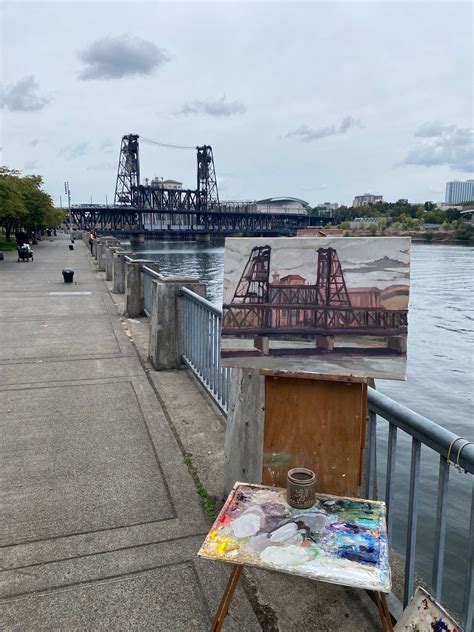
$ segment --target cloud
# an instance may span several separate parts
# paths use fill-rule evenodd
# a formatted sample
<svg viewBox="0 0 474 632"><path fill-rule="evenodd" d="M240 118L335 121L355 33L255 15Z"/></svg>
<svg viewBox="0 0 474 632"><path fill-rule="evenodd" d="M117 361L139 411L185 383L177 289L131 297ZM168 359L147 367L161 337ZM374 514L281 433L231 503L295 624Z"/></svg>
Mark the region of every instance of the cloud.
<svg viewBox="0 0 474 632"><path fill-rule="evenodd" d="M94 164L88 165L86 168L87 171L105 171L116 170L117 168L117 163L110 161L103 161L105 162L101 162Z"/></svg>
<svg viewBox="0 0 474 632"><path fill-rule="evenodd" d="M346 116L340 123L339 125L334 125L318 128L313 128L308 125L302 125L297 129L286 134L287 137L295 137L304 142L312 142L330 136L348 133L350 129L363 127L361 121L350 116Z"/></svg>
<svg viewBox="0 0 474 632"><path fill-rule="evenodd" d="M446 125L436 123L424 123L413 135L418 139L413 147L408 153L403 163L429 167L443 165L449 166L453 170L470 173L474 171L474 128L461 128L454 125Z"/></svg>
<svg viewBox="0 0 474 632"><path fill-rule="evenodd" d="M138 37L127 35L108 37L95 41L87 48L79 53L80 59L84 62L85 66L78 76L81 80L110 79L117 79L128 76L144 76L152 74L156 68L170 60L168 53L154 44Z"/></svg>
<svg viewBox="0 0 474 632"><path fill-rule="evenodd" d="M49 103L49 99L43 97L38 94L39 86L34 76L29 75L9 86L4 91L0 102L2 106L12 111L37 111L43 109L45 105Z"/></svg>
<svg viewBox="0 0 474 632"><path fill-rule="evenodd" d="M113 140L107 139L100 144L99 149L102 153L113 153L115 146L116 148L116 144L111 141Z"/></svg>
<svg viewBox="0 0 474 632"><path fill-rule="evenodd" d="M185 103L178 114L186 116L195 115L206 115L216 117L229 117L231 116L245 113L247 109L245 105L238 101L226 101L224 96L219 99L203 101L201 100L197 100Z"/></svg>
<svg viewBox="0 0 474 632"><path fill-rule="evenodd" d="M87 142L81 142L67 147L63 147L59 152L59 155L63 157L68 160L73 160L73 159L82 157L86 155L89 149L89 146Z"/></svg>
<svg viewBox="0 0 474 632"><path fill-rule="evenodd" d="M32 170L36 169L38 165L38 161L34 160L33 161L29 161L24 164L23 169L24 170Z"/></svg>

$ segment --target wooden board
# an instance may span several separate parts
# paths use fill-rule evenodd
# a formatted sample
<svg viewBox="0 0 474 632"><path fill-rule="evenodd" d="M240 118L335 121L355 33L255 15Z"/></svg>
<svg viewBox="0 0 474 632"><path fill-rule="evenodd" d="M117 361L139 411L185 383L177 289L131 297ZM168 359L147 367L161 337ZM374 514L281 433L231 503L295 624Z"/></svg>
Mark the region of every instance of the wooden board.
<svg viewBox="0 0 474 632"><path fill-rule="evenodd" d="M262 484L286 487L287 471L293 467L307 467L316 473L316 488L318 492L346 496L358 497L362 474L362 455L365 438L367 395L367 385L363 383L276 377L266 376L265 381L265 401L264 446Z"/></svg>

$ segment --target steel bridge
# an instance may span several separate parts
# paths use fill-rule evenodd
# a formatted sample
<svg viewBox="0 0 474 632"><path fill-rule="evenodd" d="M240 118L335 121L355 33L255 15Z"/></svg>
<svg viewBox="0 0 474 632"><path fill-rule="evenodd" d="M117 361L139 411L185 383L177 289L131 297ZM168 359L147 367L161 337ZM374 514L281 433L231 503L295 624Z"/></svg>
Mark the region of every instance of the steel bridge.
<svg viewBox="0 0 474 632"><path fill-rule="evenodd" d="M317 280L315 285L280 283L269 283L271 246L261 246L253 248L236 289L231 303L223 305L223 335L285 336L298 334L319 335L353 334L387 336L407 335L407 310L388 310L381 307L352 307L336 250L332 248L318 248L317 269Z"/></svg>
<svg viewBox="0 0 474 632"><path fill-rule="evenodd" d="M147 208L125 207L86 206L71 208L73 223L83 230L94 228L100 230L115 231L129 234L161 232L189 234L193 235L215 233L224 236L234 234L257 235L294 235L297 228L306 228L312 225L322 225L323 220L305 215L270 213L244 212L235 211L229 212L222 212L214 210L202 211L179 209L158 211ZM146 231L145 226L150 227Z"/></svg>
<svg viewBox="0 0 474 632"><path fill-rule="evenodd" d="M118 165L114 203L113 207L85 205L71 208L73 221L80 229L97 229L124 233L165 234L180 233L191 237L200 233L228 235L236 234L253 235L293 235L297 229L311 226L321 226L324 219L301 214L267 213L256 212L247 201L229 204L220 203L212 147L208 145L189 147L161 143L141 137L141 142L162 147L196 151L197 176L195 189L179 189L167 187L161 182L140 182L140 137L136 134L129 134L122 137Z"/></svg>

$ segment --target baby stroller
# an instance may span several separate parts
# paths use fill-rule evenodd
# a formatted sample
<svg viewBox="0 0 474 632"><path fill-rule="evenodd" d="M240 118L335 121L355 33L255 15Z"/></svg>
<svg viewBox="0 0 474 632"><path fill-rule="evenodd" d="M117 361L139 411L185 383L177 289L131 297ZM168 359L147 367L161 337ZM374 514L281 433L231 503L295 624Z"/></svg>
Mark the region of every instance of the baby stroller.
<svg viewBox="0 0 474 632"><path fill-rule="evenodd" d="M21 246L17 246L18 257L17 262L23 261L27 261L28 262L30 258L33 262L33 252L28 244L24 244Z"/></svg>

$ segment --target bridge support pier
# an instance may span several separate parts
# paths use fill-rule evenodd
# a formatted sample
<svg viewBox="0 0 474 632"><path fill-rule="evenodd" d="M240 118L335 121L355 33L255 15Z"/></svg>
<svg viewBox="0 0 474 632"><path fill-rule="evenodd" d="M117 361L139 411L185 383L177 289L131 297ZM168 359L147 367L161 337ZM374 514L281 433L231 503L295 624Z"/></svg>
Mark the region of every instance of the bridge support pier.
<svg viewBox="0 0 474 632"><path fill-rule="evenodd" d="M328 351L332 351L334 348L334 342L335 338L334 336L316 335L315 342L317 348L323 349Z"/></svg>
<svg viewBox="0 0 474 632"><path fill-rule="evenodd" d="M200 241L209 242L211 241L211 237L210 233L197 233L196 236L196 241Z"/></svg>
<svg viewBox="0 0 474 632"><path fill-rule="evenodd" d="M387 338L387 349L398 352L403 353L407 352L407 335L402 335L400 336L391 336Z"/></svg>
<svg viewBox="0 0 474 632"><path fill-rule="evenodd" d="M130 240L131 244L137 245L144 244L145 242L145 235L142 233L138 234L133 234L130 236Z"/></svg>
<svg viewBox="0 0 474 632"><path fill-rule="evenodd" d="M268 336L264 336L256 335L258 336L254 336L254 348L261 352L265 356L269 355L269 340Z"/></svg>

